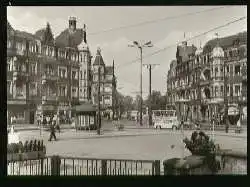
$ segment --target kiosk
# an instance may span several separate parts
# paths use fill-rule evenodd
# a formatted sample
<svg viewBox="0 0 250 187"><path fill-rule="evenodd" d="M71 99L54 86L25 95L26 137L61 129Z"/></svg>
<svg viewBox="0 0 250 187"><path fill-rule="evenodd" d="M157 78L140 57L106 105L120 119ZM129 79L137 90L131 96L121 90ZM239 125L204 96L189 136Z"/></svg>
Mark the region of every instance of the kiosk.
<svg viewBox="0 0 250 187"><path fill-rule="evenodd" d="M75 113L75 118L74 116L75 122L75 128L81 130L95 130L97 129L96 110L97 112L96 106L89 103L85 103L85 104L75 106L73 109Z"/></svg>

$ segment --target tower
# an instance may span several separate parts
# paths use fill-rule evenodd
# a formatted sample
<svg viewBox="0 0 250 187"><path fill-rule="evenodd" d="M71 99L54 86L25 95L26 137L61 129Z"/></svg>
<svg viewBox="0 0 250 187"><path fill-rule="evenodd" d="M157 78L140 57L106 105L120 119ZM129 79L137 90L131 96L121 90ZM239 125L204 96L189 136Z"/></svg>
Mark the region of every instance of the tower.
<svg viewBox="0 0 250 187"><path fill-rule="evenodd" d="M70 17L69 20L69 29L72 33L73 32L76 30L76 17Z"/></svg>

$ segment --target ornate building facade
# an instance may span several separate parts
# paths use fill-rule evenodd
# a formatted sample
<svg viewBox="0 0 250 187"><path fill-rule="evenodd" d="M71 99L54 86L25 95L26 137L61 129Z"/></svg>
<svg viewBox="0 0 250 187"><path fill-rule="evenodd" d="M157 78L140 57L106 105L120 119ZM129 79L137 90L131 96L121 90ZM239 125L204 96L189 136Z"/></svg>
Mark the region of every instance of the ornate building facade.
<svg viewBox="0 0 250 187"><path fill-rule="evenodd" d="M14 30L8 22L7 28L7 71L7 113L9 122L11 116L15 116L17 123L29 123L33 124L36 118L36 114L48 115L57 113L65 118L71 118L71 106L82 102L91 101L91 54L87 44L86 35L86 27L82 28L76 28L76 18L72 17L69 20L69 27L62 32L59 36L54 39L52 32L48 23L46 28L38 31L34 34Z"/></svg>
<svg viewBox="0 0 250 187"><path fill-rule="evenodd" d="M101 54L101 50L97 48L97 52L93 64L93 88L92 86L93 92L92 90L93 96L92 94L93 102L94 104L98 104L98 67L100 67L100 100L101 109L104 111L109 112L114 111L114 101L116 86L116 84L114 72L114 62L112 66L109 66L105 65L103 58Z"/></svg>
<svg viewBox="0 0 250 187"><path fill-rule="evenodd" d="M203 48L199 47L197 50L195 46L187 46L187 42L183 42L183 45L177 47L176 60L171 62L167 82L168 105L172 105L176 106L177 113L181 116L185 116L191 120L196 120L209 121L213 115L223 114L225 102L228 102L229 107L232 106L237 107L241 112L241 119L246 122L247 116L247 49L246 38L237 36L229 39L221 38L207 43ZM224 42L229 40L229 42Z"/></svg>

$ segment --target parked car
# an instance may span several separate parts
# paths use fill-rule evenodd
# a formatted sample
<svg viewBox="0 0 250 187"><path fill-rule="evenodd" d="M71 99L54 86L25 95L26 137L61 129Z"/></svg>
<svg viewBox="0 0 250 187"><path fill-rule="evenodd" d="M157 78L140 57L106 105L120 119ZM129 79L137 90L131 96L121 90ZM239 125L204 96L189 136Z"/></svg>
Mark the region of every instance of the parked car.
<svg viewBox="0 0 250 187"><path fill-rule="evenodd" d="M174 119L163 119L165 118L161 119L157 121L155 121L154 126L154 128L165 129L170 129L175 130L179 129L179 125L180 126L178 121Z"/></svg>
<svg viewBox="0 0 250 187"><path fill-rule="evenodd" d="M130 120L136 121L137 120L138 112L139 111L134 110L136 111L131 111L130 114L129 118L130 116Z"/></svg>

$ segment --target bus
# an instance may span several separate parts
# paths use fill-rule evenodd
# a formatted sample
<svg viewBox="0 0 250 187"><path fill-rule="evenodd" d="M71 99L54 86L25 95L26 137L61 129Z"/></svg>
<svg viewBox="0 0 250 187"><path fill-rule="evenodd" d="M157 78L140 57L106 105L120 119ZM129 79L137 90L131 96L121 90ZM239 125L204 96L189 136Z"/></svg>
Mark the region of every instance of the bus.
<svg viewBox="0 0 250 187"><path fill-rule="evenodd" d="M171 125L172 125L176 126L177 129L178 127L178 122L176 112L176 110L153 110L152 113L152 117L153 125L159 128L172 128L172 126ZM167 124L164 123L170 123L171 121L171 124L170 126Z"/></svg>

